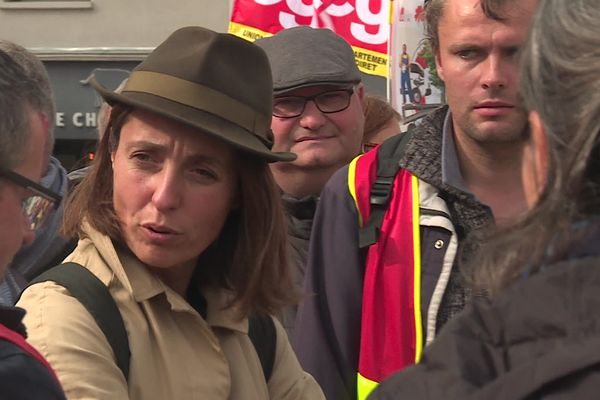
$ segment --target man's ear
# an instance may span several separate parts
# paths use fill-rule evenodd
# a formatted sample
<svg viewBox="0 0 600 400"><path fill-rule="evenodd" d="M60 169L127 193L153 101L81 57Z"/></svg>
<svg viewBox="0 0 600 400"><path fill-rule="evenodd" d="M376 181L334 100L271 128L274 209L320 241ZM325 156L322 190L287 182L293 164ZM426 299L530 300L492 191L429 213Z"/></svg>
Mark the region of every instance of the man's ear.
<svg viewBox="0 0 600 400"><path fill-rule="evenodd" d="M531 111L528 116L529 121L531 138L530 139L533 145L533 161L537 172L536 177L538 187L542 190L545 186L548 173L549 163L549 150L547 134L539 114L535 111Z"/></svg>
<svg viewBox="0 0 600 400"><path fill-rule="evenodd" d="M356 89L355 90L358 97L360 101L364 108L364 99L365 93L364 84L361 82L356 85Z"/></svg>
<svg viewBox="0 0 600 400"><path fill-rule="evenodd" d="M435 51L435 60L436 70L439 77L442 81L445 81L443 68L442 61L439 49Z"/></svg>

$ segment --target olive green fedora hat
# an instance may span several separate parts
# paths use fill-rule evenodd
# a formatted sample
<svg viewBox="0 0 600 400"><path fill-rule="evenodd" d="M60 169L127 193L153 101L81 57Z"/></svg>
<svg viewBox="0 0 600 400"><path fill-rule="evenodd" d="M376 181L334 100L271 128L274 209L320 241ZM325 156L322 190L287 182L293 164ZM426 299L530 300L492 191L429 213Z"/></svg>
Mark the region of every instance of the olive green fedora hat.
<svg viewBox="0 0 600 400"><path fill-rule="evenodd" d="M269 162L295 160L296 154L287 152L271 152L273 136L271 129L272 97L272 78L269 62L263 50L247 41L230 34L219 33L200 27L185 27L174 32L132 71L125 86L120 93L116 93L103 86L94 77L89 81L109 105L120 104L155 113L198 129L222 140L241 150L262 158Z"/></svg>

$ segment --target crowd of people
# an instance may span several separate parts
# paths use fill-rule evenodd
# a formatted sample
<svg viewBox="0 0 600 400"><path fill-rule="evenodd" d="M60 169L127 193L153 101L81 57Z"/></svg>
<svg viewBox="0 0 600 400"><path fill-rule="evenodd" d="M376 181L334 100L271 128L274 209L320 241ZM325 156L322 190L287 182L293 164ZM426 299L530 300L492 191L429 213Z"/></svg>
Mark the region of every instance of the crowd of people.
<svg viewBox="0 0 600 400"><path fill-rule="evenodd" d="M330 30L299 26L253 42L200 27L179 28L144 59L116 91L90 80L107 110L93 164L69 177L52 154L54 105L47 73L37 57L17 44L0 40L0 276L5 277L0 289L0 398L13 399L459 399L594 398L600 383L600 336L596 305L600 300L600 252L594 242L600 234L600 13L595 0L426 0L425 26L448 102L402 134L399 114L384 100L368 94L348 42Z"/></svg>

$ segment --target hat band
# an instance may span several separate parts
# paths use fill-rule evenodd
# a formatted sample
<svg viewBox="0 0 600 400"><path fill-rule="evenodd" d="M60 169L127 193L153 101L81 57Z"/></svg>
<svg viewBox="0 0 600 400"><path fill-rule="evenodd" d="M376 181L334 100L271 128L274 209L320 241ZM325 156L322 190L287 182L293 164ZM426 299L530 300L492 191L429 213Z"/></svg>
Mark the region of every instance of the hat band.
<svg viewBox="0 0 600 400"><path fill-rule="evenodd" d="M271 117L260 114L250 107L222 93L203 85L161 73L146 71L133 71L129 78L123 92L140 92L161 97L201 110L208 112L236 124L261 137L270 129Z"/></svg>

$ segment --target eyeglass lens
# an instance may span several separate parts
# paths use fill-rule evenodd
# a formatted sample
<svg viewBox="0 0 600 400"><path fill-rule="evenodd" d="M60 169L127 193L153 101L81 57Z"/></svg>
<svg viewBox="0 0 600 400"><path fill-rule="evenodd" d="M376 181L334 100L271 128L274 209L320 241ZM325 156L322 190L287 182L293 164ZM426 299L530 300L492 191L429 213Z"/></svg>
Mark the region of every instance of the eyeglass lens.
<svg viewBox="0 0 600 400"><path fill-rule="evenodd" d="M34 195L29 197L23 201L23 210L30 223L30 229L34 231L41 227L49 214L51 209L54 206L52 201L41 196Z"/></svg>
<svg viewBox="0 0 600 400"><path fill-rule="evenodd" d="M333 113L341 111L345 109L349 106L351 97L353 90L339 90L324 92L312 97L293 96L276 98L273 105L273 115L277 117L286 118L296 117L302 114L306 106L306 101L313 100L320 111L324 113Z"/></svg>

